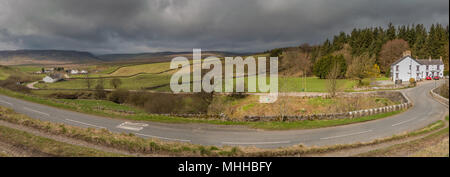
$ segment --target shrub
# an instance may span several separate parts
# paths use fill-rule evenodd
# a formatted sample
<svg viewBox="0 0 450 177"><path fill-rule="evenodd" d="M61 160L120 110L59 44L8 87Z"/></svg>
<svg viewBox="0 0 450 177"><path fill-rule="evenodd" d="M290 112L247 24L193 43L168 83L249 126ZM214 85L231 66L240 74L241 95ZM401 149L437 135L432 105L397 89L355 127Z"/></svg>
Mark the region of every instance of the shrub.
<svg viewBox="0 0 450 177"><path fill-rule="evenodd" d="M77 92L71 93L57 92L49 95L48 97L58 99L91 99L95 98L91 92Z"/></svg>
<svg viewBox="0 0 450 177"><path fill-rule="evenodd" d="M439 94L444 97L448 99L449 97L449 83L448 81L440 87L439 92L440 92Z"/></svg>
<svg viewBox="0 0 450 177"><path fill-rule="evenodd" d="M178 96L177 95L161 94L147 94L146 97L147 98L144 104L144 106L145 110L151 113L160 113L158 114L165 113L180 113L183 106L182 102Z"/></svg>
<svg viewBox="0 0 450 177"><path fill-rule="evenodd" d="M98 84L95 88L95 98L98 99L106 99L107 95L102 84Z"/></svg>
<svg viewBox="0 0 450 177"><path fill-rule="evenodd" d="M122 82L119 78L115 78L110 81L110 85L115 89L117 89L122 83Z"/></svg>
<svg viewBox="0 0 450 177"><path fill-rule="evenodd" d="M108 99L109 100L116 103L121 104L127 101L129 95L129 91L125 89L119 89L114 91L109 94Z"/></svg>
<svg viewBox="0 0 450 177"><path fill-rule="evenodd" d="M343 78L345 75L347 68L346 62L344 57L343 56L343 55L334 56L332 55L328 55L321 58L317 61L316 62L313 67L313 73L317 76L322 79L325 79L328 74L331 70L331 67L335 61L337 65L338 65L340 69L340 74L339 72L338 78Z"/></svg>
<svg viewBox="0 0 450 177"><path fill-rule="evenodd" d="M212 101L212 96L208 94L190 94L182 95L163 93L152 93L142 91L138 92L130 92L125 102L132 105L143 108L150 113L156 113L160 114L175 113L179 114L188 113L207 113L208 108Z"/></svg>
<svg viewBox="0 0 450 177"><path fill-rule="evenodd" d="M416 80L414 78L410 78L409 81L410 85L412 86L416 86Z"/></svg>

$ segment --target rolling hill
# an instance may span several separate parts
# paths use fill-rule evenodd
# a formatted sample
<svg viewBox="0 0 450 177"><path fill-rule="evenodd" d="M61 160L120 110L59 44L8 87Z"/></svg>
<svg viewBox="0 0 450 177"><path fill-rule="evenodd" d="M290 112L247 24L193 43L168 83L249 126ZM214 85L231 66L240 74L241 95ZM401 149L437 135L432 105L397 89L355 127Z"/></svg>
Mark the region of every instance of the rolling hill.
<svg viewBox="0 0 450 177"><path fill-rule="evenodd" d="M92 54L88 52L77 51L63 50L9 50L5 51L0 51L0 65L13 65L36 64L68 64L89 63L94 63L103 62L99 58Z"/></svg>
<svg viewBox="0 0 450 177"><path fill-rule="evenodd" d="M123 61L130 62L165 62L170 61L175 57L179 56L183 56L188 58L192 58L192 51L186 52L172 52L168 51L166 52L143 53L127 54L111 54L99 55L98 57L105 61L114 62L125 62ZM246 53L235 53L231 52L211 51L202 51L202 58L205 58L209 56L223 57L228 56L246 56L250 54Z"/></svg>

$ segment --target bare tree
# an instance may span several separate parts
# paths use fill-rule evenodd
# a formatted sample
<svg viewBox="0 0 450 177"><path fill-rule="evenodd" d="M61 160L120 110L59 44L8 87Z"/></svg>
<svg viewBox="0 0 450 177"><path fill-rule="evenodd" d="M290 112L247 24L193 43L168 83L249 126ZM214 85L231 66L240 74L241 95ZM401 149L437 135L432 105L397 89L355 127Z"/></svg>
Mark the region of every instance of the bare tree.
<svg viewBox="0 0 450 177"><path fill-rule="evenodd" d="M338 66L337 62L334 62L327 76L327 87L329 94L331 97L335 97L336 96L337 86L337 80L341 71L339 65Z"/></svg>
<svg viewBox="0 0 450 177"><path fill-rule="evenodd" d="M366 53L365 53L360 56L353 57L351 64L349 65L347 70L346 75L348 78L352 78L358 80L358 84L362 86L362 80L365 78L374 77L378 74L375 70L375 57L368 56L370 55Z"/></svg>
<svg viewBox="0 0 450 177"><path fill-rule="evenodd" d="M402 57L402 53L410 48L408 44L409 43L402 39L397 39L389 41L382 46L379 56L379 61L381 69L382 72L386 72L388 71L389 67L393 62L401 57Z"/></svg>
<svg viewBox="0 0 450 177"><path fill-rule="evenodd" d="M92 81L89 77L89 75L86 75L85 82L88 89L91 89L92 85Z"/></svg>
<svg viewBox="0 0 450 177"><path fill-rule="evenodd" d="M285 96L278 94L277 103L276 103L279 107L279 113L280 121L284 121L285 117L290 113L290 109L288 105L289 101L290 103L290 98L289 96ZM287 83L285 82L281 82L280 85L281 88L283 88L285 87Z"/></svg>
<svg viewBox="0 0 450 177"><path fill-rule="evenodd" d="M282 74L289 75L305 76L312 71L311 70L311 66L310 55L309 50L297 49L291 49L283 52L282 58L280 60L280 71Z"/></svg>
<svg viewBox="0 0 450 177"><path fill-rule="evenodd" d="M293 49L287 50L283 52L283 56L281 60L281 63L280 70L282 74L293 76L302 76L300 84L299 82L301 89L302 87L302 91L306 91L306 82L307 76L311 71L311 65L310 54L311 50L309 46L307 44L303 44L303 45L298 48L300 49Z"/></svg>
<svg viewBox="0 0 450 177"><path fill-rule="evenodd" d="M122 83L122 82L119 78L115 78L110 80L110 85L115 89L117 89Z"/></svg>

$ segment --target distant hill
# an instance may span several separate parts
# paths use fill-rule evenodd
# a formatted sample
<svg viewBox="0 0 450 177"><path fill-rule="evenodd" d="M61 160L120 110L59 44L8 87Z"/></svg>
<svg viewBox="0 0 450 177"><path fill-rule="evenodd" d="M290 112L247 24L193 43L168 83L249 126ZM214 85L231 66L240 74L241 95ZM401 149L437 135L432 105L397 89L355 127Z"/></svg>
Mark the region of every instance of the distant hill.
<svg viewBox="0 0 450 177"><path fill-rule="evenodd" d="M171 61L174 57L182 56L192 59L192 52L162 52L146 53L124 54L115 54L95 55L89 52L66 50L6 50L4 51L0 51L0 65L13 65L36 64L42 65L69 64L80 64L106 62L116 62L120 63L139 62L162 62ZM225 57L226 56L244 56L251 55L248 53L235 53L231 52L209 51L202 51L202 58L205 58L209 56Z"/></svg>
<svg viewBox="0 0 450 177"><path fill-rule="evenodd" d="M0 51L0 65L12 65L35 64L72 64L102 62L99 58L92 54L88 52L75 51L63 50L9 50L5 51Z"/></svg>
<svg viewBox="0 0 450 177"><path fill-rule="evenodd" d="M188 58L191 59L192 57L192 51L188 52L173 52L167 51L169 52L161 52L147 53L125 54L110 54L100 55L96 56L98 57L104 61L117 62L152 62L158 62L169 61L175 57L179 56L183 56ZM231 52L211 51L202 51L202 58L205 58L209 56L223 57L230 56L246 56L251 54L249 53L235 53Z"/></svg>

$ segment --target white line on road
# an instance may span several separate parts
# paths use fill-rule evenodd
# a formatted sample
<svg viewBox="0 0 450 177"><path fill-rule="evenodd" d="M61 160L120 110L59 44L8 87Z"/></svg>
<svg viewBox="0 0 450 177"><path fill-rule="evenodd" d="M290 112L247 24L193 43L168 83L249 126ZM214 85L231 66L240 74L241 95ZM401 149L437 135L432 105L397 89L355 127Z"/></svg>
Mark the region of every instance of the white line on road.
<svg viewBox="0 0 450 177"><path fill-rule="evenodd" d="M65 119L68 121L69 121L81 124L89 126L91 126L103 129L103 128L106 129L105 127L95 125L91 124L78 121L70 119Z"/></svg>
<svg viewBox="0 0 450 177"><path fill-rule="evenodd" d="M406 120L392 125L393 127L396 126L406 123L410 121L412 121L416 119L417 118L411 118L413 119Z"/></svg>
<svg viewBox="0 0 450 177"><path fill-rule="evenodd" d="M369 130L367 131L359 132L348 134L341 135L329 137L324 138L320 138L320 139L325 140L330 139L343 137L348 136L357 135L370 132L373 130Z"/></svg>
<svg viewBox="0 0 450 177"><path fill-rule="evenodd" d="M238 145L257 145L272 144L287 144L291 142L289 141L280 141L278 142L222 142L222 144Z"/></svg>
<svg viewBox="0 0 450 177"><path fill-rule="evenodd" d="M117 126L117 128L126 129L135 131L139 131L143 129L143 128L148 126L148 124L140 123L125 122Z"/></svg>
<svg viewBox="0 0 450 177"><path fill-rule="evenodd" d="M6 101L0 100L0 102L7 104L11 106L13 105L13 104Z"/></svg>
<svg viewBox="0 0 450 177"><path fill-rule="evenodd" d="M26 107L23 108L25 109L32 112L38 113L43 115L50 116L49 114L39 111Z"/></svg>
<svg viewBox="0 0 450 177"><path fill-rule="evenodd" d="M173 138L169 138L156 136L143 134L137 133L134 134L147 137L149 137L161 139L176 141L189 142L191 142L191 140L177 139Z"/></svg>

